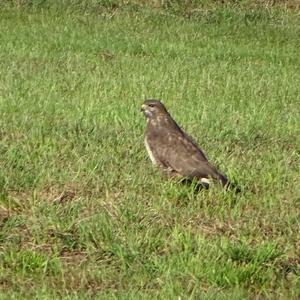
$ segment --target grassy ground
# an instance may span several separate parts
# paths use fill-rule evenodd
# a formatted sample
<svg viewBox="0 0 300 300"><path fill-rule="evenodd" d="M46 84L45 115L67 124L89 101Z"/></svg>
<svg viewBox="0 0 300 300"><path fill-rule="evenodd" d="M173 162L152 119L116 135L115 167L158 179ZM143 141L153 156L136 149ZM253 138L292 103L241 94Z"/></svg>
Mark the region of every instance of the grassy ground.
<svg viewBox="0 0 300 300"><path fill-rule="evenodd" d="M148 299L299 299L300 295L300 223L299 153L300 145L299 70L300 24L297 14L278 10L239 10L227 7L217 9L193 11L192 15L169 13L164 9L129 6L123 9L112 7L91 11L81 10L67 11L3 6L0 11L0 201L0 299L91 299ZM180 125L198 141L210 159L232 179L236 180L245 191L238 195L224 192L217 187L195 194L190 187L179 186L164 179L151 165L143 145L144 118L138 110L145 96L162 99Z"/></svg>

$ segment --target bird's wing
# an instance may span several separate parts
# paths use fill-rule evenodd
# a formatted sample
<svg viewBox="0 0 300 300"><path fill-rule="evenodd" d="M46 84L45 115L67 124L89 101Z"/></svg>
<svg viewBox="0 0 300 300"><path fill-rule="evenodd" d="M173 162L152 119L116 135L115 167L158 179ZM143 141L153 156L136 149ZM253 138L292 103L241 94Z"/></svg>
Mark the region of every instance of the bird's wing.
<svg viewBox="0 0 300 300"><path fill-rule="evenodd" d="M180 174L185 177L194 178L194 177L199 179L211 177L221 181L225 184L227 181L226 177L218 172L217 169L208 162L204 154L190 138L181 133L173 132L169 132L164 135L163 140L157 139L153 139L152 144L153 149L156 149L155 153L160 162L164 165Z"/></svg>

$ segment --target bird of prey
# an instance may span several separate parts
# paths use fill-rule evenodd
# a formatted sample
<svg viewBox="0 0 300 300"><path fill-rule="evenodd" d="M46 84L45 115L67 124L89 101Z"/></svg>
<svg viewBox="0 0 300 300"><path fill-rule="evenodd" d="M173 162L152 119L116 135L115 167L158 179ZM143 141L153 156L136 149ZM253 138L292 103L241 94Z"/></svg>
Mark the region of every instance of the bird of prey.
<svg viewBox="0 0 300 300"><path fill-rule="evenodd" d="M230 184L226 176L221 173L209 162L201 149L196 144L178 125L168 112L164 105L159 100L149 99L144 101L141 110L145 115L147 122L145 133L145 146L152 163L161 169L168 177L177 177L191 181L195 180L201 185L207 188L213 180L228 188Z"/></svg>

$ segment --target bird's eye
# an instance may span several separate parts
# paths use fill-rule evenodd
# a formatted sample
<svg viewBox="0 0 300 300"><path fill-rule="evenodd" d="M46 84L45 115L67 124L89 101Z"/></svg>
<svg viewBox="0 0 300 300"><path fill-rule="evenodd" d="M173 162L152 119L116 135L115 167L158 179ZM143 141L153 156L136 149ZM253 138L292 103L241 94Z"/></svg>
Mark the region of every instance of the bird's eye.
<svg viewBox="0 0 300 300"><path fill-rule="evenodd" d="M150 104L147 106L151 107L154 107L154 104Z"/></svg>

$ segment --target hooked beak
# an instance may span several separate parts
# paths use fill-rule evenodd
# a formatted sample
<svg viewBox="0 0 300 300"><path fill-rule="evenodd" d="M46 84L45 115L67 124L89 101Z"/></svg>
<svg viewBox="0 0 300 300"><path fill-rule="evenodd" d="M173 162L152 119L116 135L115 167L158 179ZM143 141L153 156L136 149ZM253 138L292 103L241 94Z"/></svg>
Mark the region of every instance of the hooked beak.
<svg viewBox="0 0 300 300"><path fill-rule="evenodd" d="M144 103L141 107L140 111L143 112L145 111L147 106L146 106Z"/></svg>

